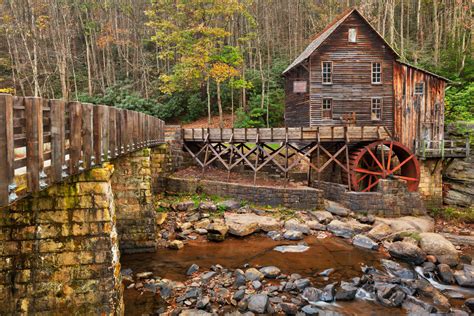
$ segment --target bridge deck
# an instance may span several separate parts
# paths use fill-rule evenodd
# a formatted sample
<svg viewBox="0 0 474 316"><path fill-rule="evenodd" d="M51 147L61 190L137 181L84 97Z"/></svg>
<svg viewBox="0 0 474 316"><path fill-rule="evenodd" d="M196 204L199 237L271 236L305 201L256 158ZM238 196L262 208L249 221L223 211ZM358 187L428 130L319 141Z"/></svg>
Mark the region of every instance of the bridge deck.
<svg viewBox="0 0 474 316"><path fill-rule="evenodd" d="M290 141L288 142L305 141L336 142L348 140L349 142L370 141L389 138L392 136L385 126L318 126L320 127L268 128L188 128L183 129L183 139L187 142L202 142L206 141L213 142L277 142Z"/></svg>

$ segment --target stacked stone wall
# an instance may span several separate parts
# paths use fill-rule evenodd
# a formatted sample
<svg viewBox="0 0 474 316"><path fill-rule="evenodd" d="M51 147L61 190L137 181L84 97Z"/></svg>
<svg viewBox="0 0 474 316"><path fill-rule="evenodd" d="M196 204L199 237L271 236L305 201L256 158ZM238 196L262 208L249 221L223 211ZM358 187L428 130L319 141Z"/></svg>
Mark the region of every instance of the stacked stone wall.
<svg viewBox="0 0 474 316"><path fill-rule="evenodd" d="M429 159L425 160L419 160L420 166L420 182L418 191L429 207L437 207L443 205L443 183L442 174L443 164L440 159Z"/></svg>
<svg viewBox="0 0 474 316"><path fill-rule="evenodd" d="M146 148L129 154L113 161L115 171L111 178L111 182L114 196L117 218L117 228L119 239L120 250L124 253L139 252L153 252L156 248L156 238L155 223L156 213L153 206L151 189L152 177L151 149Z"/></svg>
<svg viewBox="0 0 474 316"><path fill-rule="evenodd" d="M118 242L115 221L115 210L110 178L114 168L110 165L105 167L94 169L70 178L61 184L55 185L39 193L21 200L9 207L0 210L0 298L1 314L68 315L118 315L123 313Z"/></svg>
<svg viewBox="0 0 474 316"><path fill-rule="evenodd" d="M310 187L287 188L264 186L258 186L235 183L231 183L208 180L187 179L172 177L166 178L166 191L170 193L202 193L224 197L228 197L260 205L281 206L297 209L317 209L322 207L323 203L321 191Z"/></svg>
<svg viewBox="0 0 474 316"><path fill-rule="evenodd" d="M423 200L418 192L408 192L406 188L406 184L400 181L388 180L381 180L377 188L377 192L358 192L348 191L346 186L329 182L314 182L313 186L318 188L323 192L324 198L340 203L356 212L371 214L379 216L393 217L409 215L421 215L426 214L426 209Z"/></svg>

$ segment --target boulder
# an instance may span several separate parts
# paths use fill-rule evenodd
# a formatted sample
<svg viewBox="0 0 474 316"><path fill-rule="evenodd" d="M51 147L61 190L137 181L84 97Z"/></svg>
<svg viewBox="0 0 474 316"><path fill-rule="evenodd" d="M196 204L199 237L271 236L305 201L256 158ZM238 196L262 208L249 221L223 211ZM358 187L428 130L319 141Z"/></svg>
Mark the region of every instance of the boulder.
<svg viewBox="0 0 474 316"><path fill-rule="evenodd" d="M347 238L351 238L353 236L354 232L354 231L351 225L347 223L337 220L333 220L326 226L327 230L331 232L335 235L341 237Z"/></svg>
<svg viewBox="0 0 474 316"><path fill-rule="evenodd" d="M196 205L194 201L183 201L177 203L172 206L176 211L188 211L197 209Z"/></svg>
<svg viewBox="0 0 474 316"><path fill-rule="evenodd" d="M343 281L341 281L341 285L340 286L336 291L335 297L336 301L340 300L341 301L346 301L353 300L355 297L357 291L357 287L356 287L351 283Z"/></svg>
<svg viewBox="0 0 474 316"><path fill-rule="evenodd" d="M464 303L464 305L468 308L470 312L474 313L474 298L468 298Z"/></svg>
<svg viewBox="0 0 474 316"><path fill-rule="evenodd" d="M194 223L194 225L193 225L195 229L207 229L207 228L210 224L211 223L209 219L203 219L199 221Z"/></svg>
<svg viewBox="0 0 474 316"><path fill-rule="evenodd" d="M219 204L217 205L219 209L222 209L226 211L233 211L237 210L241 207L241 203L238 201L231 199L217 203Z"/></svg>
<svg viewBox="0 0 474 316"><path fill-rule="evenodd" d="M449 266L449 265L441 263L437 267L437 273L439 277L439 278L443 283L450 284L454 283L454 276L453 272Z"/></svg>
<svg viewBox="0 0 474 316"><path fill-rule="evenodd" d="M198 271L199 270L199 266L196 264L192 264L187 270L186 275L189 276Z"/></svg>
<svg viewBox="0 0 474 316"><path fill-rule="evenodd" d="M323 291L319 289L312 287L306 287L303 292L302 295L303 298L309 303L314 303L320 301L321 296L323 293Z"/></svg>
<svg viewBox="0 0 474 316"><path fill-rule="evenodd" d="M245 290L243 289L236 291L233 296L233 299L237 301L239 301L243 299L245 295Z"/></svg>
<svg viewBox="0 0 474 316"><path fill-rule="evenodd" d="M294 283L297 288L299 291L303 291L306 287L310 286L311 283L309 279L307 278L301 278L296 280L295 279Z"/></svg>
<svg viewBox="0 0 474 316"><path fill-rule="evenodd" d="M416 246L411 243L401 241L403 242L395 242L389 245L388 250L390 254L393 258L396 258L412 264L418 265L422 264L425 260L426 254L423 250Z"/></svg>
<svg viewBox="0 0 474 316"><path fill-rule="evenodd" d="M250 281L261 280L264 278L264 274L262 273L258 270L254 268L250 268L245 271L245 277L247 281Z"/></svg>
<svg viewBox="0 0 474 316"><path fill-rule="evenodd" d="M258 291L260 288L261 290L262 284L260 281L256 280L254 281L252 281L252 287L256 290Z"/></svg>
<svg viewBox="0 0 474 316"><path fill-rule="evenodd" d="M210 300L209 296L205 296L201 298L196 302L196 307L199 309L203 309L209 304Z"/></svg>
<svg viewBox="0 0 474 316"><path fill-rule="evenodd" d="M310 213L315 217L318 222L325 225L330 223L334 218L334 217L331 212L325 211L314 211Z"/></svg>
<svg viewBox="0 0 474 316"><path fill-rule="evenodd" d="M290 230L286 230L283 236L285 239L292 240L302 240L303 238L303 233L299 231Z"/></svg>
<svg viewBox="0 0 474 316"><path fill-rule="evenodd" d="M434 221L431 217L427 216L418 217L410 216L403 216L405 217L393 218L382 218L376 217L375 225L382 223L389 225L393 232L410 231L425 232L432 232L434 229Z"/></svg>
<svg viewBox="0 0 474 316"><path fill-rule="evenodd" d="M367 232L372 229L372 226L367 224L360 223L360 222L352 218L345 222L350 225L355 233L358 234L362 233Z"/></svg>
<svg viewBox="0 0 474 316"><path fill-rule="evenodd" d="M337 215L342 217L346 217L349 215L350 211L349 209L340 204L333 201L327 200L326 199L324 203L325 205L325 210L329 212L334 215Z"/></svg>
<svg viewBox="0 0 474 316"><path fill-rule="evenodd" d="M296 219L291 219L287 221L286 220L284 227L286 230L293 231L298 231L304 234L308 234L310 233L310 229L308 225L303 223L301 223Z"/></svg>
<svg viewBox="0 0 474 316"><path fill-rule="evenodd" d="M229 226L229 233L239 236L245 236L250 234L260 229L266 232L277 230L281 229L281 225L279 221L273 217L263 216L251 213L243 213L239 214L235 213L225 213L224 216L225 223Z"/></svg>
<svg viewBox="0 0 474 316"><path fill-rule="evenodd" d="M207 202L201 202L199 205L199 210L206 212L213 212L217 211L217 206L213 202L209 202L205 201Z"/></svg>
<svg viewBox="0 0 474 316"><path fill-rule="evenodd" d="M402 304L402 307L407 311L409 315L413 315L428 316L436 312L436 308L433 306L421 300L414 297L415 296L408 295Z"/></svg>
<svg viewBox="0 0 474 316"><path fill-rule="evenodd" d="M421 249L429 255L435 255L439 263L445 263L451 266L455 266L459 263L459 258L458 253L454 245L448 240L440 234L432 233L420 233L420 245Z"/></svg>
<svg viewBox="0 0 474 316"><path fill-rule="evenodd" d="M367 234L370 237L378 241L381 241L392 234L394 232L393 231L389 225L384 223L379 223L370 230Z"/></svg>
<svg viewBox="0 0 474 316"><path fill-rule="evenodd" d="M377 243L368 237L360 234L355 236L354 237L352 241L353 245L359 247L367 249L375 250L379 248L379 247L378 243Z"/></svg>
<svg viewBox="0 0 474 316"><path fill-rule="evenodd" d="M224 241L228 231L228 227L226 225L219 223L213 223L208 226L207 232L208 230L208 240L215 241Z"/></svg>
<svg viewBox="0 0 474 316"><path fill-rule="evenodd" d="M212 314L203 310L195 309L185 309L187 310L183 310L178 314L181 316L211 316Z"/></svg>
<svg viewBox="0 0 474 316"><path fill-rule="evenodd" d="M460 286L465 287L474 288L474 266L466 264L464 264L464 266L462 270L455 271L454 276L456 281Z"/></svg>
<svg viewBox="0 0 474 316"><path fill-rule="evenodd" d="M326 225L322 224L317 221L313 220L314 221L307 221L306 223L311 230L317 230L322 231L326 230Z"/></svg>
<svg viewBox="0 0 474 316"><path fill-rule="evenodd" d="M319 315L319 314L321 310L317 309L318 308L311 306L313 305L306 305L301 309L304 314L310 316L314 316Z"/></svg>
<svg viewBox="0 0 474 316"><path fill-rule="evenodd" d="M326 302L332 302L334 299L335 289L336 283L332 283L327 285L323 288L322 293L320 297L320 300Z"/></svg>
<svg viewBox="0 0 474 316"><path fill-rule="evenodd" d="M387 284L379 283L375 285L375 287L377 300L383 305L389 307L396 307L400 306L405 298L406 294L402 290L399 285L395 284Z"/></svg>
<svg viewBox="0 0 474 316"><path fill-rule="evenodd" d="M277 277L281 273L280 269L274 266L266 266L268 267L264 267L259 270L263 274L265 278L273 279Z"/></svg>
<svg viewBox="0 0 474 316"><path fill-rule="evenodd" d="M253 312L262 314L266 311L268 304L268 296L264 294L254 294L249 297L248 304L248 309Z"/></svg>
<svg viewBox="0 0 474 316"><path fill-rule="evenodd" d="M184 243L182 241L178 240L174 240L169 243L168 248L176 250L182 249L184 247Z"/></svg>

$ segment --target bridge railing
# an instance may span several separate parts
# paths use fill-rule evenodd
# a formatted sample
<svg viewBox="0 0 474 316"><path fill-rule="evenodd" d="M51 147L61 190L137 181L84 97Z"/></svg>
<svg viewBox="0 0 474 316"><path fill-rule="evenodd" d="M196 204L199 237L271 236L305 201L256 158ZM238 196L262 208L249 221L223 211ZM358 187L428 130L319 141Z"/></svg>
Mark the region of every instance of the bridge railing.
<svg viewBox="0 0 474 316"><path fill-rule="evenodd" d="M417 155L420 159L435 158L464 158L469 156L470 152L470 142L469 138L465 139L466 140L461 139L439 140L425 140L415 141L415 150Z"/></svg>
<svg viewBox="0 0 474 316"><path fill-rule="evenodd" d="M0 94L0 207L7 205L23 195L41 190L72 175L77 174L109 160L145 147L152 146L164 141L164 122L158 118L138 112L113 107L76 102L66 102L62 100L51 100L33 97L18 97L7 94Z"/></svg>

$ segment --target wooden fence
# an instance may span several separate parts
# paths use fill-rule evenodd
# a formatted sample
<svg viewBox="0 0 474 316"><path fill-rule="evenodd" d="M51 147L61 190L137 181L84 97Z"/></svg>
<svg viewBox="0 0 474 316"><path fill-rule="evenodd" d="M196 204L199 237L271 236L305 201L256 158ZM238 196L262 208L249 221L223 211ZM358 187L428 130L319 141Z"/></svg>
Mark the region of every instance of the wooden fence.
<svg viewBox="0 0 474 316"><path fill-rule="evenodd" d="M0 94L0 207L7 205L23 195L36 192L67 177L81 172L109 160L145 147L152 146L164 141L164 122L157 118L143 113L106 106L56 100L49 100L33 97L17 97L7 94ZM26 181L19 183L19 175L26 175Z"/></svg>

